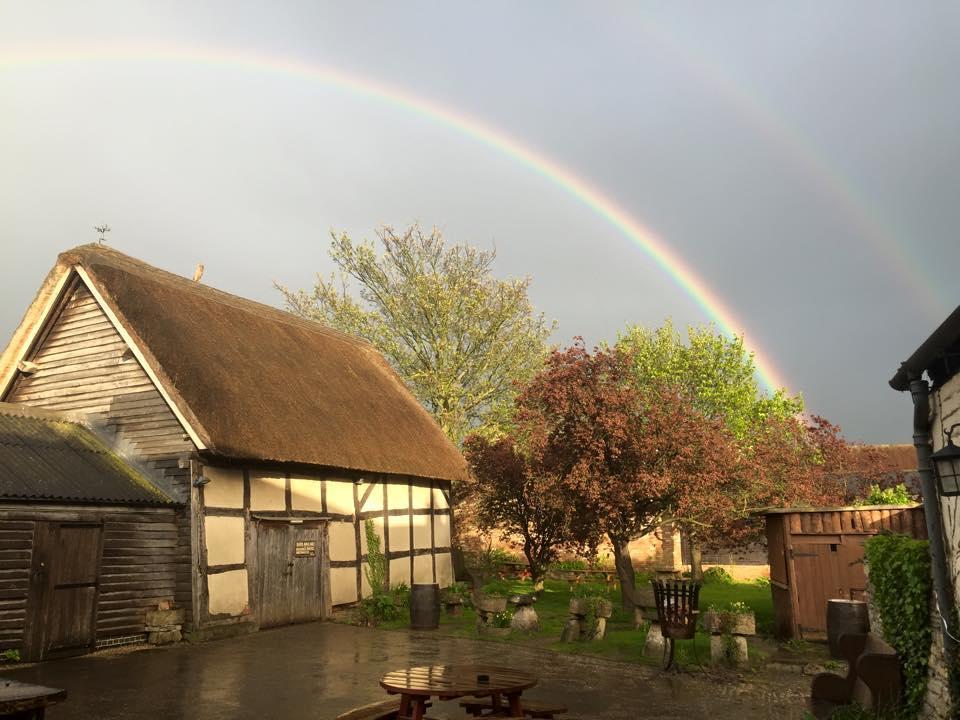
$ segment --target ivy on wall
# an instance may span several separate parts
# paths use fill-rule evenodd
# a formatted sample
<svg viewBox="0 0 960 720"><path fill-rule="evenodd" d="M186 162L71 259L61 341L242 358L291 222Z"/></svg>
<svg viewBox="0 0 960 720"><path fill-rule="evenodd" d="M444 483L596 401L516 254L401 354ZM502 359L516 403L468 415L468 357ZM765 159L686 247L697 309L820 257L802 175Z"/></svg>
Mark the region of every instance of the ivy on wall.
<svg viewBox="0 0 960 720"><path fill-rule="evenodd" d="M931 584L931 568L927 542L896 534L882 534L869 539L865 546L870 582L873 588L873 599L879 611L885 640L898 651L904 678L904 709L906 717L916 717L923 706L927 680L927 666L932 638L930 612Z"/></svg>

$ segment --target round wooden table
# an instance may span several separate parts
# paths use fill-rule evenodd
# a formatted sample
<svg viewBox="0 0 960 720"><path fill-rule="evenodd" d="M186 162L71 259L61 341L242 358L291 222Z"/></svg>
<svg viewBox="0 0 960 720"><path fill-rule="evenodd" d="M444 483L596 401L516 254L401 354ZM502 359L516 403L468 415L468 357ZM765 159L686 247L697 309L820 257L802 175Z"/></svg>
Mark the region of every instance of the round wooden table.
<svg viewBox="0 0 960 720"><path fill-rule="evenodd" d="M511 717L524 717L519 699L523 691L537 685L537 678L532 674L506 667L482 665L436 665L407 668L393 671L383 676L379 684L389 693L402 695L398 720L421 720L424 714L426 701L433 697L444 700L466 697L491 697L495 715ZM505 697L506 705L502 704Z"/></svg>

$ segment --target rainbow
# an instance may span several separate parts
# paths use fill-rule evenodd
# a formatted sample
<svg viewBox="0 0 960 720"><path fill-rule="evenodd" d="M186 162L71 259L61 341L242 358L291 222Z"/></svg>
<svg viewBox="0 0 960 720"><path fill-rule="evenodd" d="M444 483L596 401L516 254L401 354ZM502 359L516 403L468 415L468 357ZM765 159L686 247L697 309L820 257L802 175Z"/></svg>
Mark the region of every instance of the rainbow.
<svg viewBox="0 0 960 720"><path fill-rule="evenodd" d="M339 88L357 95L385 102L429 119L441 125L466 135L508 156L563 190L599 215L647 254L705 313L723 332L731 336L746 336L745 326L708 286L657 234L630 215L585 179L504 132L424 98L372 80L329 67L289 58L281 58L245 52L178 47L157 49L138 48L134 49L52 50L0 51L0 72L19 68L87 62L175 62L272 72L298 76ZM788 387L769 355L752 340L748 345L753 356L759 380L770 393Z"/></svg>
<svg viewBox="0 0 960 720"><path fill-rule="evenodd" d="M938 289L938 284L918 264L917 258L906 253L905 245L881 219L880 215L818 148L790 126L754 93L750 92L744 85L719 70L721 64L704 55L700 49L683 40L660 23L645 21L637 26L646 41L666 58L681 67L707 90L717 95L760 135L787 157L836 208L858 235L873 245L877 256L884 261L891 276L920 303L933 322L950 309L952 300Z"/></svg>

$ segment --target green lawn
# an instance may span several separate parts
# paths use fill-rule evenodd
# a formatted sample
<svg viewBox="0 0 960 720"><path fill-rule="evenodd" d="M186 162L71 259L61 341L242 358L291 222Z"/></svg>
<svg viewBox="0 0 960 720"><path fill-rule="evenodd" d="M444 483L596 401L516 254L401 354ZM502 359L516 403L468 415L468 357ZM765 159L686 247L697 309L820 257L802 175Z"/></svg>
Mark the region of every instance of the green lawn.
<svg viewBox="0 0 960 720"><path fill-rule="evenodd" d="M593 654L624 661L655 664L660 660L643 657L646 629L633 630L633 613L621 610L619 589L609 594L614 604L614 613L608 624L606 639L596 642L560 642L561 633L568 616L569 601L572 595L566 582L547 580L543 593L534 606L539 617L541 629L539 633L528 635L514 633L506 638L488 638L493 642L529 644L571 654ZM703 586L700 598L700 609L705 610L711 605L722 606L735 601L743 602L755 611L758 634L769 634L773 626L773 609L770 588L752 583L729 584L711 583ZM442 613L440 632L459 637L477 638L476 615L472 608L465 608L462 616L455 618ZM679 641L677 645L677 659L682 666L694 662L693 641ZM709 635L700 631L696 641L697 651L700 661L706 663L709 659ZM400 619L381 624L384 629L401 629L409 626L409 619L405 616ZM528 593L533 590L530 581L513 582L513 592ZM753 642L750 656L756 661L762 660L765 651ZM644 580L638 578L638 585Z"/></svg>

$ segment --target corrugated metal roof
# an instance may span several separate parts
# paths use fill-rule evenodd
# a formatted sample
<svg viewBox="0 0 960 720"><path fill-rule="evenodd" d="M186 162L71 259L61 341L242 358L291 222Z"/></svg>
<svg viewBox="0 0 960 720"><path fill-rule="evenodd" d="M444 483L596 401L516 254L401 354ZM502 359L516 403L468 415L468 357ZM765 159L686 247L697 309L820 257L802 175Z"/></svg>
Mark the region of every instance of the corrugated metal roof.
<svg viewBox="0 0 960 720"><path fill-rule="evenodd" d="M144 474L111 451L91 430L77 422L40 414L28 409L19 410L14 406L3 404L0 408L0 498L21 500L70 501L135 504L175 504L171 498L152 483Z"/></svg>

